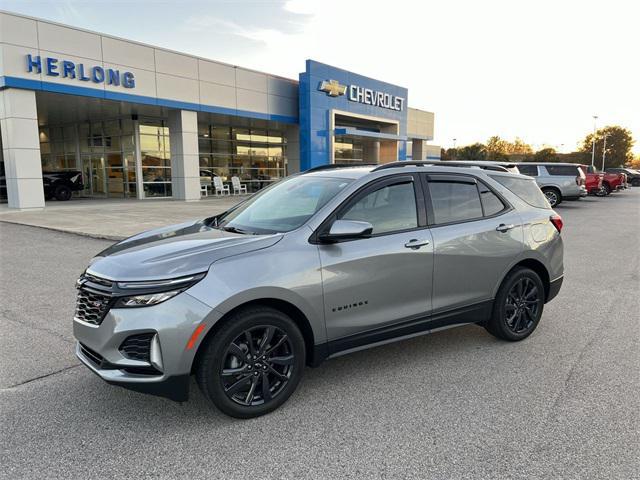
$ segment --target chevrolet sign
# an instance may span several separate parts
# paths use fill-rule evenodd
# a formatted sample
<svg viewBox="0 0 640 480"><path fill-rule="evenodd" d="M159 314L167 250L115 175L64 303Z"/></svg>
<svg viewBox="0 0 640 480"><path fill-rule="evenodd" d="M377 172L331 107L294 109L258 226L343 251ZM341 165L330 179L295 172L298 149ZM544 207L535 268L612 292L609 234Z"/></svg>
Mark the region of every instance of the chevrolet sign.
<svg viewBox="0 0 640 480"><path fill-rule="evenodd" d="M324 92L331 97L336 97L344 95L349 91L348 99L354 102L397 111L402 111L404 108L405 99L391 94L362 87L355 85L346 86L341 84L336 80L329 79L321 82L317 90Z"/></svg>
<svg viewBox="0 0 640 480"><path fill-rule="evenodd" d="M352 101L368 105L399 111L403 111L405 99L401 97L396 96L383 92L357 86L352 84L349 88L349 100Z"/></svg>

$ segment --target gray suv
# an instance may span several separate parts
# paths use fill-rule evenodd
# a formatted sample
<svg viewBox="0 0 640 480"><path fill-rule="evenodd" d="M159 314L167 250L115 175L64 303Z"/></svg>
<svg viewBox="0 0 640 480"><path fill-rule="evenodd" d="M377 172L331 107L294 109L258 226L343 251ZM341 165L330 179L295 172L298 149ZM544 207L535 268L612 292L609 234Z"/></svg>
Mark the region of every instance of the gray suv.
<svg viewBox="0 0 640 480"><path fill-rule="evenodd" d="M192 373L204 395L226 414L241 418L260 416L282 405L294 391L307 365L316 366L327 358L461 324L476 323L498 338L510 341L522 340L533 332L541 318L544 304L558 295L563 277L562 223L531 178L500 171L412 162L398 162L386 165L349 168L320 168L283 179L221 215L142 233L111 246L94 258L77 283L78 295L73 325L78 359L108 383L185 402Z"/></svg>
<svg viewBox="0 0 640 480"><path fill-rule="evenodd" d="M587 178L579 165L570 163L528 163L518 163L518 170L522 174L534 177L552 207L559 205L564 200L577 200L588 195L585 183Z"/></svg>

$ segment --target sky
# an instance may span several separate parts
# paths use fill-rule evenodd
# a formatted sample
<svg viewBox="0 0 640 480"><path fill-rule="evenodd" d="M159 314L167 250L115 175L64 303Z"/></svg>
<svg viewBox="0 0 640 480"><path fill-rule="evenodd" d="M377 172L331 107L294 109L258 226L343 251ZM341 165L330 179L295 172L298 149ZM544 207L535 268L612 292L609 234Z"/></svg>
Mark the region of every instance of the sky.
<svg viewBox="0 0 640 480"><path fill-rule="evenodd" d="M435 112L435 144L448 147L486 141L492 134L510 140L520 137L536 149L551 146L562 152L573 151L594 126L593 115L598 115L597 126L620 125L631 130L636 141L634 152L640 154L640 3L634 0L578 1L569 0L383 1L334 0L170 1L136 0L0 0L0 9L30 15L295 79L305 69L305 60L309 58L409 88L409 106Z"/></svg>

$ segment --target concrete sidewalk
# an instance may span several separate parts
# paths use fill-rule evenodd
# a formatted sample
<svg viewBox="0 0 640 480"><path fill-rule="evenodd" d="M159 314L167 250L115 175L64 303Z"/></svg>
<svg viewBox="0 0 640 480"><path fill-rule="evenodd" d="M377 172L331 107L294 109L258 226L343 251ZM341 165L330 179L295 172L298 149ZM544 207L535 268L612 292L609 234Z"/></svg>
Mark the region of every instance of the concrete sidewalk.
<svg viewBox="0 0 640 480"><path fill-rule="evenodd" d="M244 196L224 196L226 197L207 198L194 202L185 202L168 199L148 200L142 201L138 200L108 199L101 200L87 199L73 199L67 202L47 201L44 210L24 211L9 209L6 204L0 206L0 222L4 222L28 225L104 239L119 240L140 232L162 226L184 222L193 219L201 219L221 213L248 197Z"/></svg>

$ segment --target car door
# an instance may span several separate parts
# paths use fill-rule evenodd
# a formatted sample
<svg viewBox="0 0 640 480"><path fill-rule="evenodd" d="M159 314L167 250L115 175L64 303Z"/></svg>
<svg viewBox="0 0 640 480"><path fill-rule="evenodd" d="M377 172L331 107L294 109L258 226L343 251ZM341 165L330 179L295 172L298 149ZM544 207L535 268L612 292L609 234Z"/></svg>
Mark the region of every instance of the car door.
<svg viewBox="0 0 640 480"><path fill-rule="evenodd" d="M330 341L349 336L356 338L359 333L380 329L398 322L428 315L431 309L431 285L433 265L433 249L431 235L426 223L426 210L420 179L416 174L388 176L370 184L346 201L319 229L328 229L335 219L354 220L369 222L374 228L369 237L318 246L321 263L327 336Z"/></svg>
<svg viewBox="0 0 640 480"><path fill-rule="evenodd" d="M492 299L497 286L513 261L523 250L523 230L521 218L517 211L510 206L506 200L484 182L472 175L458 174L430 174L426 176L428 188L427 205L434 249L433 314L480 304Z"/></svg>

